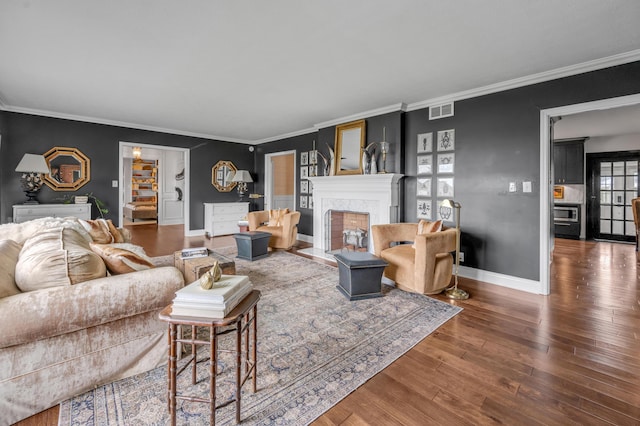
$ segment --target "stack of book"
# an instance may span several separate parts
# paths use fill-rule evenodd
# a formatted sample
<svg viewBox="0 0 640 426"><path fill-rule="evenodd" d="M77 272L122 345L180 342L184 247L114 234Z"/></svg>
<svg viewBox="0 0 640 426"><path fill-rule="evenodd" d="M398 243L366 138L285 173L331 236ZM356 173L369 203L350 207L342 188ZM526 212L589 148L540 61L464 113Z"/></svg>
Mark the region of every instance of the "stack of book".
<svg viewBox="0 0 640 426"><path fill-rule="evenodd" d="M201 287L199 280L192 283L177 291L173 300L172 315L183 316L212 318L217 319L226 317L253 289L252 285L247 276L231 275L222 275L221 279L214 283L213 288L206 290Z"/></svg>
<svg viewBox="0 0 640 426"><path fill-rule="evenodd" d="M196 258L201 257L205 257L209 255L209 250L205 247L198 247L196 248L186 248L181 251L181 258L184 259Z"/></svg>

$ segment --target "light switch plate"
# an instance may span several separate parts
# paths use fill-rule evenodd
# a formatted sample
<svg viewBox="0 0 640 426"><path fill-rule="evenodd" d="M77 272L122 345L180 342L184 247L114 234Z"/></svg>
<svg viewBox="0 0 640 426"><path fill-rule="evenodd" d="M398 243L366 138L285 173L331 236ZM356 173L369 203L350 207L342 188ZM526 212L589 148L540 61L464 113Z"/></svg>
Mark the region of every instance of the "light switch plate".
<svg viewBox="0 0 640 426"><path fill-rule="evenodd" d="M523 182L523 192L527 193L531 193L532 191L532 184L530 181L527 181Z"/></svg>
<svg viewBox="0 0 640 426"><path fill-rule="evenodd" d="M510 182L509 185L509 192L516 192L517 189L516 184L515 182Z"/></svg>
<svg viewBox="0 0 640 426"><path fill-rule="evenodd" d="M113 188L117 188L118 186L118 180L112 180L112 186Z"/></svg>

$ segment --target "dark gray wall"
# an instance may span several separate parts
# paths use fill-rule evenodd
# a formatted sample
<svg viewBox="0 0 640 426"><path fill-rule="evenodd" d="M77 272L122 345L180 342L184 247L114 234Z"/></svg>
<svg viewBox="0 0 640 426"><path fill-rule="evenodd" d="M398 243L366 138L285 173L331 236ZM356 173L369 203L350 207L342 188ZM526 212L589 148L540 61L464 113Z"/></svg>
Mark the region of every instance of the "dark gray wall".
<svg viewBox="0 0 640 426"><path fill-rule="evenodd" d="M3 223L12 215L12 205L23 202L26 198L20 188L19 175L14 170L24 153L43 153L55 146L76 147L91 159L91 181L75 192L55 192L44 185L38 197L41 202L55 202L65 194L80 194L91 192L106 203L110 211L107 217L117 222L118 198L118 188L111 188L111 180L118 180L119 146L120 141L191 149L190 200L190 229L200 229L204 228L204 215L202 202L237 201L237 192L220 193L211 184L211 168L219 160L231 160L238 169L252 170L255 160L247 145L157 132L16 113L0 111L0 122L2 126L1 166L0 217ZM94 210L93 217L98 215Z"/></svg>
<svg viewBox="0 0 640 426"><path fill-rule="evenodd" d="M465 265L512 276L535 280L539 280L539 204L541 183L539 179L540 155L540 111L544 109L627 95L640 92L640 62L629 64L461 101L455 103L455 117L428 121L428 109L413 111L406 114L405 201L405 221L416 221L416 147L418 134L428 132L436 132L440 130L455 129L455 200L462 204L461 215L462 234L461 249L465 254ZM522 194L522 183L525 179L533 182L533 193ZM518 182L518 193L508 193L508 182ZM435 182L431 193L436 194Z"/></svg>

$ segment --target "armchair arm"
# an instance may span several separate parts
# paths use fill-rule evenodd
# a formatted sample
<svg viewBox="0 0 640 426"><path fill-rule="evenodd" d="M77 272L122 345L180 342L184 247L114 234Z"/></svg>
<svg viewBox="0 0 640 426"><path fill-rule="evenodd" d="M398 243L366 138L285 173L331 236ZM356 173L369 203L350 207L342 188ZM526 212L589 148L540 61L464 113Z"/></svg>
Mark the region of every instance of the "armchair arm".
<svg viewBox="0 0 640 426"><path fill-rule="evenodd" d="M249 231L255 231L259 227L265 222L269 220L269 211L256 211L254 212L248 212L247 218L249 225Z"/></svg>
<svg viewBox="0 0 640 426"><path fill-rule="evenodd" d="M415 241L417 231L418 223L394 223L392 224L371 225L375 255L380 256L382 250L389 248L392 242L405 241Z"/></svg>
<svg viewBox="0 0 640 426"><path fill-rule="evenodd" d="M456 250L456 238L458 230L454 228L449 228L439 232L417 235L415 237L415 283L429 283L433 281L436 265L437 255L450 253ZM417 292L425 292L424 288L417 288Z"/></svg>

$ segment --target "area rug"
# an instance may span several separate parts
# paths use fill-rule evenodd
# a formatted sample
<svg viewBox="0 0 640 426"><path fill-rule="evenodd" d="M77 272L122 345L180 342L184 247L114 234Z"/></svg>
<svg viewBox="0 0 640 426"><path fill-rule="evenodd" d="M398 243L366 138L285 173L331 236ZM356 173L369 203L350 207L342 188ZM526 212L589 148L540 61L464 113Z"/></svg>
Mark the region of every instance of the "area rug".
<svg viewBox="0 0 640 426"><path fill-rule="evenodd" d="M460 311L458 307L421 295L413 294L384 286L384 297L349 302L337 288L338 274L337 268L284 252L273 252L268 257L252 262L236 259L237 274L249 276L255 288L263 292L258 307L258 392L253 394L248 384L242 391L242 424L307 425L395 360ZM166 368L162 367L149 372L103 386L60 404L60 425L168 425ZM207 404L178 401L178 425L207 425L209 416ZM221 372L218 378L218 403L232 399L233 361L229 354L222 354L219 366ZM190 395L207 396L207 362L200 362L197 385L190 386L190 374L186 371L179 377L178 390ZM216 411L216 424L235 424L234 406L231 404ZM230 335L220 343L229 347L235 342ZM222 254L233 255L232 249L226 249ZM200 350L199 355L206 356L205 350Z"/></svg>

